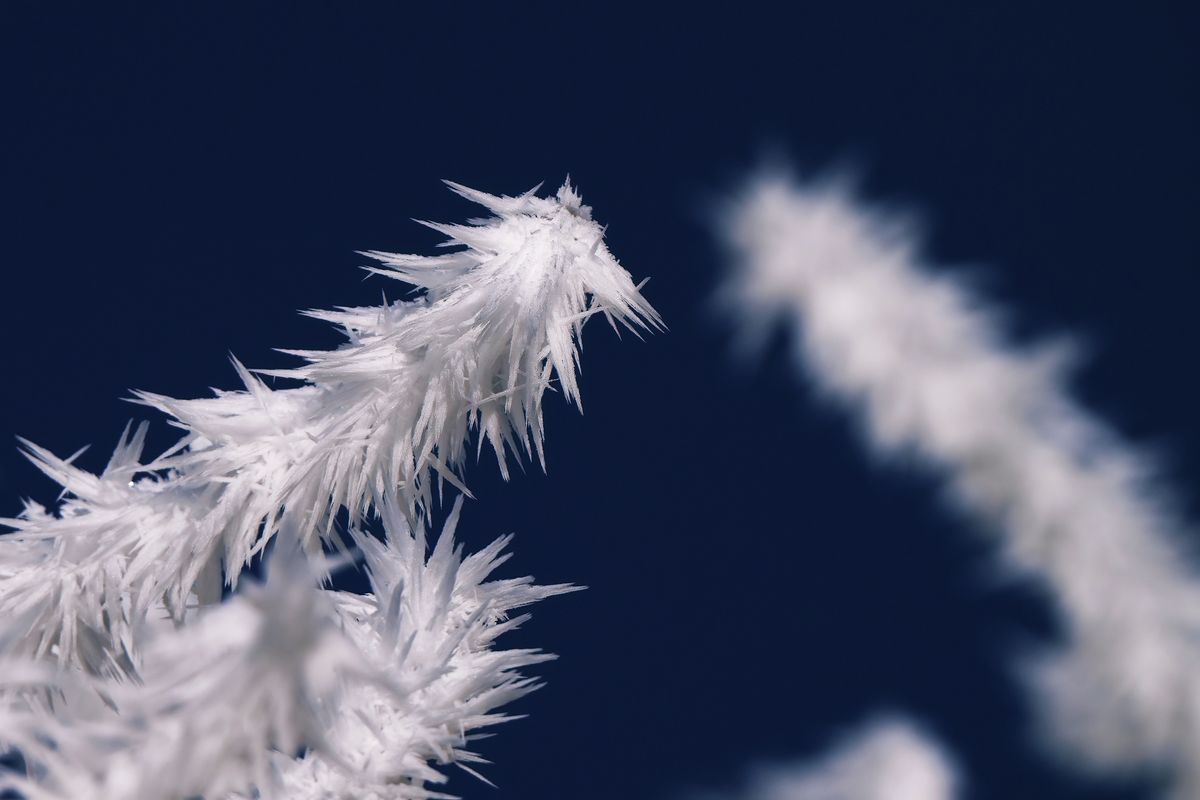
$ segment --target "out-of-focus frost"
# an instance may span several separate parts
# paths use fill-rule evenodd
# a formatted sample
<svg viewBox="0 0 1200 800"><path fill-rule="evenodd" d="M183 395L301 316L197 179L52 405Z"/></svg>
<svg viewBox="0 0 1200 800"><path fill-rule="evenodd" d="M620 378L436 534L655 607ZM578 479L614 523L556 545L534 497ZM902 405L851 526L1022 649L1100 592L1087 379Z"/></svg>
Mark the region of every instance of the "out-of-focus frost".
<svg viewBox="0 0 1200 800"><path fill-rule="evenodd" d="M994 311L956 278L923 263L917 229L909 221L858 204L841 182L799 183L784 175L770 175L753 183L730 209L724 233L737 265L725 288L724 301L751 333L780 318L791 323L806 371L828 397L855 410L869 442L878 453L911 455L941 470L956 502L999 534L1007 563L1050 587L1067 626L1068 646L1038 659L1030 669L1049 737L1076 762L1101 769L1171 768L1182 797L1200 797L1200 581L1181 548L1183 525L1164 498L1152 464L1071 398L1065 385L1066 348L1019 349L1007 344Z"/></svg>
<svg viewBox="0 0 1200 800"><path fill-rule="evenodd" d="M915 724L902 718L885 717L874 720L843 740L830 752L814 760L758 769L744 788L729 796L729 800L953 800L959 796L961 780L952 759L934 739ZM704 800L725 800L721 796L704 795Z"/></svg>

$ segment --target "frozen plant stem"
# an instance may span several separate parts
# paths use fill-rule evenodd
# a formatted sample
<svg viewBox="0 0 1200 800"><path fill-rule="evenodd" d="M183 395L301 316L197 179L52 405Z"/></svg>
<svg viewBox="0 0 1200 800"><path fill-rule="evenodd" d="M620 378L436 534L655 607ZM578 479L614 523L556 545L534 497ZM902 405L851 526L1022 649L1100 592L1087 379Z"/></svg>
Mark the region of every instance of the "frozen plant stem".
<svg viewBox="0 0 1200 800"><path fill-rule="evenodd" d="M491 445L505 478L507 455L543 459L542 397L555 381L569 402L579 403L578 348L584 322L597 313L636 332L662 323L603 242L603 231L568 182L553 196L495 196L450 183L451 189L494 215L462 225L424 223L446 235L452 250L436 257L368 252L379 264L370 270L418 287L419 297L382 306L307 313L342 327L348 342L333 351L287 351L307 362L299 368L259 372L299 382L296 388L272 389L235 361L245 389L191 401L138 392L140 401L166 413L186 434L169 451L144 462L145 424L124 433L106 469L93 475L27 441L30 459L63 487L66 498L54 512L31 502L0 539L0 654L10 739L41 766L22 788L30 797L179 797L236 791L269 795L268 773L286 783L291 797L427 798L426 783L442 779L429 762L467 761L466 731L504 719L491 710L534 687L514 670L546 658L532 651L491 651L492 639L520 622L506 612L569 587L533 587L529 580L481 582L501 562L500 543L464 560L451 546L452 521L427 562L423 535L435 483L447 482L467 494L461 471L472 436ZM322 592L310 574L296 596L273 575L265 591L218 606L223 586L235 586L241 570L282 528L288 528L288 551L314 553L348 535L366 557L375 593L364 597ZM253 686L230 679L227 693L198 673L184 681L162 654L195 648L224 655L207 678L235 665L258 664L240 673L293 689L256 700ZM238 752L205 751L185 769L173 760L195 756L177 749L210 730L239 703L273 708L264 724L229 745ZM204 637L237 617L270 639L273 630L294 632L289 649L300 665L308 653L319 663L319 682L303 670L272 679L257 635ZM382 514L389 543L333 526L342 509L353 526ZM271 609L252 600L284 596L308 612L267 625ZM332 725L329 742L313 736L334 707L345 710ZM312 639L307 626L341 632ZM334 657L348 647L358 660ZM294 568L275 572L298 581Z"/></svg>
<svg viewBox="0 0 1200 800"><path fill-rule="evenodd" d="M260 371L301 381L299 388L273 390L235 362L246 389L187 401L139 392L142 401L168 414L188 433L169 452L142 464L143 427L123 438L106 470L94 476L28 442L32 460L71 495L56 515L32 504L20 519L4 521L16 532L0 539L0 617L23 620L27 631L13 646L97 673L120 670L132 647L131 626L159 601L179 620L191 603L211 603L273 534L286 507L307 546L314 535L330 537L336 512L344 507L356 521L393 489L413 520L428 508L433 476L466 490L459 475L471 429L477 427L495 451L503 472L508 448L541 456L543 394L556 376L567 400L577 402L578 339L586 319L596 312L629 327L660 324L657 316L603 243L603 231L568 183L551 198L493 196L451 184L452 189L496 215L467 225L429 224L465 249L433 257L371 253L383 265L373 270L425 289L418 299L383 306L308 313L341 326L349 343L333 351L290 351L309 363L296 369Z"/></svg>
<svg viewBox="0 0 1200 800"><path fill-rule="evenodd" d="M185 626L163 626L149 636L139 656L138 681L57 672L40 663L4 664L0 734L35 766L31 777L10 774L5 782L31 800L185 800L189 798L253 797L293 800L413 800L430 796L429 785L446 781L439 764L481 761L466 747L470 733L510 718L495 709L539 687L517 670L553 658L536 650L493 650L495 639L528 618L508 613L544 598L575 589L567 585L535 586L530 579L485 580L506 558L507 536L465 559L453 541L461 497L430 555L423 530L412 532L390 501L382 508L386 541L357 532L373 591L366 595L318 589L318 578L292 536L285 536L270 556L266 585L251 584L227 602L205 609ZM34 689L53 703L27 702Z"/></svg>
<svg viewBox="0 0 1200 800"><path fill-rule="evenodd" d="M756 182L733 204L724 232L736 262L723 297L747 327L782 318L791 323L806 372L826 396L854 410L876 452L913 456L942 473L957 504L999 535L1006 563L1049 586L1067 629L1067 646L1037 660L1030 669L1050 739L1077 762L1099 770L1168 769L1181 797L1200 797L1200 582L1181 545L1189 534L1156 481L1153 465L1071 398L1065 386L1065 349L1018 350L1006 344L997 316L958 280L924 265L914 225L855 203L844 184L803 184L776 174Z"/></svg>

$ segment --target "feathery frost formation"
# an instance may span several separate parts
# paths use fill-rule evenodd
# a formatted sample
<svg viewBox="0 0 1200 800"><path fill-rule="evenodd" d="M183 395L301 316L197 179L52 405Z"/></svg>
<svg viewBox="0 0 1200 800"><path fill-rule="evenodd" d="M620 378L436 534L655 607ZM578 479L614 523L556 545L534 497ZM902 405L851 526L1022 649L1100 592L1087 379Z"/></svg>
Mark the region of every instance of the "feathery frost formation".
<svg viewBox="0 0 1200 800"><path fill-rule="evenodd" d="M423 534L389 537L387 545L360 533L355 536L364 554L373 590L371 595L336 593L337 610L351 639L389 683L360 682L342 701L341 711L327 735L331 746L297 761L279 757L286 797L292 800L335 798L375 800L404 800L428 796L424 783L443 783L444 775L428 763L453 763L473 773L465 764L482 760L465 748L470 732L511 719L494 710L538 688L540 684L519 674L518 669L554 658L533 649L492 650L494 639L527 621L529 615L509 616L510 612L548 597L578 589L568 584L537 586L528 578L484 581L509 556L503 552L512 536L505 536L465 559L451 540L458 516L457 504L427 561ZM404 531L405 516L384 507L385 526Z"/></svg>
<svg viewBox="0 0 1200 800"><path fill-rule="evenodd" d="M13 776L9 783L31 800L144 800L155 798L281 797L290 800L406 800L431 796L426 784L445 781L436 764L479 760L465 748L470 732L509 719L494 709L538 687L516 670L552 657L533 650L492 650L493 640L528 617L507 618L510 611L573 588L567 585L534 586L529 578L487 581L489 574L505 560L506 536L465 559L453 542L458 503L428 558L424 533L410 533L404 515L385 509L386 542L358 533L373 591L366 595L321 590L305 556L286 538L270 556L266 584L252 585L227 602L201 611L190 624L151 631L138 664L139 681L57 674L43 664L8 665L2 670L5 708L0 736L33 763L32 778Z"/></svg>
<svg viewBox="0 0 1200 800"><path fill-rule="evenodd" d="M952 759L934 739L913 723L902 718L882 717L870 722L840 743L835 749L814 761L773 767L756 771L746 787L733 796L738 800L954 800L959 796L960 778Z"/></svg>
<svg viewBox="0 0 1200 800"><path fill-rule="evenodd" d="M1200 584L1179 543L1185 528L1163 496L1148 462L1070 398L1065 386L1063 348L1021 351L1007 345L996 318L960 281L924 267L914 225L856 204L843 184L801 185L779 175L757 181L732 209L725 232L738 266L724 291L749 326L780 318L795 324L798 351L817 385L830 397L855 409L863 423L869 441L881 454L910 454L942 471L958 504L998 533L1009 565L1044 580L1054 594L1067 629L1068 647L1040 658L1031 670L1052 741L1078 761L1099 769L1169 769L1182 796L1200 797Z"/></svg>
<svg viewBox="0 0 1200 800"><path fill-rule="evenodd" d="M533 650L492 650L493 640L525 619L508 612L572 587L532 585L530 579L485 580L505 559L506 538L465 559L451 542L458 506L428 559L424 532L436 488L444 481L467 493L460 474L472 436L492 446L505 476L508 451L543 462L542 397L555 379L569 402L579 403L578 350L583 324L596 312L636 332L662 323L603 242L603 231L568 182L553 196L492 196L450 183L451 189L495 215L463 225L428 224L460 249L429 257L372 252L376 272L419 287L415 300L309 314L341 326L348 341L333 352L289 351L308 362L299 368L261 372L298 381L297 388L272 389L235 361L244 389L193 401L139 393L141 401L168 414L186 433L168 452L144 461L145 424L124 433L106 468L96 475L27 442L30 459L62 486L65 499L54 512L31 501L0 542L0 705L5 721L0 736L32 765L28 776L10 778L29 798L121 798L250 797L403 799L439 796L427 786L445 780L437 764L477 761L466 745L472 731L507 719L497 708L537 687L517 670L550 657ZM365 561L374 592L362 596L320 589L329 563L299 555L349 543ZM269 580L221 603L223 591L282 528L287 531L269 560ZM381 518L388 538L384 543L356 529L373 515ZM343 509L351 529L334 528Z"/></svg>
<svg viewBox="0 0 1200 800"><path fill-rule="evenodd" d="M304 556L294 547L278 547L271 557L266 585L250 585L228 602L206 609L187 624L176 629L165 616L147 620L137 666L138 680L57 672L48 664L8 662L0 672L5 708L0 737L32 764L31 778L11 777L12 786L30 798L182 798L199 795L218 797L252 785L271 786L271 748L290 752L323 745L343 681L371 679L362 657L343 632L328 592L321 592Z"/></svg>
<svg viewBox="0 0 1200 800"><path fill-rule="evenodd" d="M296 369L261 372L303 381L299 388L273 390L236 362L245 390L185 401L140 392L142 401L169 414L187 433L172 450L143 464L144 427L122 439L106 471L95 476L30 443L30 458L70 495L56 515L32 503L20 519L3 521L16 532L0 539L0 617L22 620L26 634L9 645L102 675L122 670L131 649L131 629L160 598L174 618L181 620L190 604L211 602L273 534L285 507L307 545L315 534L330 539L339 508L359 520L393 488L414 522L428 510L435 478L466 490L458 473L473 428L494 447L503 473L508 449L542 457L542 396L555 376L567 400L578 403L578 342L585 320L595 312L632 328L660 325L659 318L603 243L603 230L568 183L553 197L497 197L452 184L454 191L494 212L494 217L461 225L428 224L465 249L431 257L370 252L383 265L372 270L425 289L422 297L383 306L308 313L341 326L349 342L334 351L290 351L309 362Z"/></svg>

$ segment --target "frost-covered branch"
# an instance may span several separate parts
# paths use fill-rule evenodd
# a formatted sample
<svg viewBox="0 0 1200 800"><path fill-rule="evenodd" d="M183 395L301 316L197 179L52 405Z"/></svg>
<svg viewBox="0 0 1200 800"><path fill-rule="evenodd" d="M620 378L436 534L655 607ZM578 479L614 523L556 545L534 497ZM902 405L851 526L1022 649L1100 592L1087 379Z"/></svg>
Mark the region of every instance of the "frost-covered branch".
<svg viewBox="0 0 1200 800"><path fill-rule="evenodd" d="M307 547L315 537L331 538L336 512L346 508L352 521L361 518L389 492L397 492L402 508L415 523L430 508L432 483L444 480L465 491L460 472L473 429L494 448L503 473L509 449L542 459L542 397L555 378L568 401L579 403L578 346L583 323L595 312L632 329L659 326L659 318L603 243L603 230L568 183L553 196L498 197L451 184L452 189L495 215L463 225L428 224L462 249L432 257L369 252L381 264L372 270L424 289L417 299L374 307L309 313L342 327L349 341L334 351L289 351L309 362L296 369L261 372L301 381L299 388L272 389L235 361L245 389L207 399L181 400L140 392L139 399L171 416L187 433L171 451L143 463L144 428L124 437L107 469L97 476L28 443L33 461L69 495L56 514L31 503L20 519L5 521L15 532L0 538L0 617L20 620L24 633L7 641L9 652L50 658L102 676L125 670L135 645L131 638L150 608L161 602L176 621L191 607L213 602L273 535L285 508Z"/></svg>
<svg viewBox="0 0 1200 800"><path fill-rule="evenodd" d="M725 297L749 325L781 318L794 324L804 365L823 393L857 411L870 443L882 454L910 454L942 471L958 504L998 532L1008 564L1044 580L1056 599L1067 628L1068 647L1041 660L1034 671L1055 741L1097 768L1173 767L1184 797L1200 795L1200 581L1181 548L1185 527L1166 501L1149 462L1072 399L1065 387L1063 349L1019 350L1006 344L996 317L961 281L925 267L913 225L854 203L844 185L801 185L778 175L757 182L734 206L725 231L737 264Z"/></svg>
<svg viewBox="0 0 1200 800"><path fill-rule="evenodd" d="M473 773L465 764L480 760L467 747L472 732L510 719L496 709L538 688L540 684L517 673L521 668L554 658L535 649L494 650L495 639L528 619L528 613L512 617L509 613L547 597L577 590L568 584L536 586L530 578L486 580L509 556L503 552L512 537L502 537L482 550L464 558L452 540L460 506L456 506L428 559L424 535L390 535L386 544L358 533L373 591L369 596L337 592L337 607L350 638L395 689L362 681L346 691L339 716L327 735L332 747L297 760L280 759L282 782L289 800L357 799L400 800L430 796L426 784L439 784L446 778L434 765L452 763ZM404 529L405 517L384 505L385 526L394 531Z"/></svg>
<svg viewBox="0 0 1200 800"><path fill-rule="evenodd" d="M747 786L729 796L738 800L952 800L959 796L961 780L952 759L938 743L919 726L902 718L882 717L872 721L842 741L831 751L815 760L760 769L753 773ZM703 795L697 800L722 800L722 795Z"/></svg>
<svg viewBox="0 0 1200 800"><path fill-rule="evenodd" d="M342 632L328 592L320 591L303 555L293 548L281 548L271 560L267 584L248 586L236 597L199 615L186 626L175 628L168 619L151 620L145 649L138 656L136 681L117 676L101 680L77 673L55 673L48 665L8 661L2 671L6 716L0 734L32 764L31 778L13 777L13 783L27 798L82 798L109 799L215 797L253 785L270 786L272 750L294 753L302 748L324 748L342 682L346 677L370 678L358 652Z"/></svg>
<svg viewBox="0 0 1200 800"><path fill-rule="evenodd" d="M510 611L574 587L533 585L530 579L485 580L503 562L508 536L464 559L452 540L461 500L429 555L424 533L411 534L405 518L389 506L384 515L385 542L357 532L374 592L364 595L319 590L316 574L288 536L270 557L266 584L248 586L231 600L200 612L188 625L153 630L137 665L138 680L57 674L39 662L5 663L1 737L20 750L32 768L29 777L11 776L11 785L32 800L140 800L238 795L303 799L429 797L426 784L445 780L434 764L473 760L467 746L469 732L507 719L494 709L537 687L516 670L551 657L533 650L493 650L495 640L527 617L507 617Z"/></svg>

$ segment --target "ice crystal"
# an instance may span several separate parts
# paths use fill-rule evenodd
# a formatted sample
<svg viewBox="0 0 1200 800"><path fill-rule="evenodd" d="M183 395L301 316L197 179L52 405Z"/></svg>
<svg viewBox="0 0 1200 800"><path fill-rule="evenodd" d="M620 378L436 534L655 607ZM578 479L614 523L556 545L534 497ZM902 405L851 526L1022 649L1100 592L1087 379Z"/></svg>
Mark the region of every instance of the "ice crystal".
<svg viewBox="0 0 1200 800"><path fill-rule="evenodd" d="M452 189L495 214L462 226L427 223L462 249L433 257L370 252L380 265L372 270L424 289L418 298L372 307L308 313L341 326L349 341L333 351L289 351L309 362L295 369L260 371L301 381L297 388L273 389L235 361L245 388L207 399L179 400L143 392L140 400L169 414L187 433L171 451L142 463L143 427L123 437L106 471L93 475L30 443L29 456L69 495L56 515L32 504L19 519L4 521L16 531L0 539L0 616L22 620L25 633L8 644L101 674L121 669L131 649L131 629L160 599L174 618L182 619L190 605L210 603L269 540L286 508L306 545L316 536L330 538L339 508L359 520L391 490L414 522L428 510L435 478L465 490L460 471L473 429L492 446L506 477L506 453L513 450L542 459L542 397L555 378L568 401L579 403L578 344L585 321L596 312L633 329L659 326L659 318L603 243L603 231L568 182L553 196L493 196L450 183Z"/></svg>
<svg viewBox="0 0 1200 800"><path fill-rule="evenodd" d="M542 598L572 590L571 585L535 586L529 578L488 580L505 560L506 537L465 558L453 541L462 495L431 553L424 532L444 482L467 494L461 473L470 443L490 443L506 479L509 457L543 459L542 398L555 382L569 402L579 404L579 341L586 319L597 313L636 332L661 326L660 319L604 244L602 230L568 182L554 196L493 196L450 183L452 190L494 214L459 226L426 223L448 236L452 251L435 257L369 252L378 263L371 271L417 286L417 297L384 305L307 313L340 326L348 341L333 351L287 351L307 362L298 368L258 372L301 384L277 389L234 361L245 388L191 401L138 392L139 401L167 413L186 434L164 454L143 460L147 425L126 429L105 469L95 474L26 441L32 461L63 488L64 499L54 511L30 501L0 543L0 741L19 752L30 769L5 780L29 799L178 800L196 797L388 800L434 797L450 763L473 772L472 732L510 718L499 708L539 686L519 670L551 657L533 649L497 650L494 640L527 619L510 613ZM362 595L327 589L330 546L364 563L373 591ZM238 576L257 554L269 552L266 581L238 587ZM384 540L363 530L378 519Z"/></svg>
<svg viewBox="0 0 1200 800"><path fill-rule="evenodd" d="M10 785L32 800L135 800L238 796L302 798L410 798L430 796L426 784L445 780L435 764L477 760L467 747L470 732L508 719L494 709L538 687L517 670L551 657L535 650L493 650L495 639L528 617L509 617L510 611L575 588L568 585L535 586L530 579L486 580L505 559L506 536L465 559L453 541L458 504L429 555L424 532L412 533L403 514L384 510L385 541L358 532L373 591L365 595L321 590L308 562L288 536L271 554L265 585L251 584L229 601L202 611L188 625L159 627L149 633L136 663L138 680L55 673L36 662L8 662L0 673L6 706L0 738L20 750L33 767L30 777L11 776Z"/></svg>

